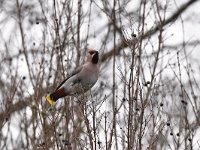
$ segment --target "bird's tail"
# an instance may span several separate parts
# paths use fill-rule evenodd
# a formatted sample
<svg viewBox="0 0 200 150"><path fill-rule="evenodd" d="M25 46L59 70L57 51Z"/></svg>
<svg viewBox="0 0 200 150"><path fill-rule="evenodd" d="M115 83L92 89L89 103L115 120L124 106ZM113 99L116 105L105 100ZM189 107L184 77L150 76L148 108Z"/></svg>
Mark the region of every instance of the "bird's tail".
<svg viewBox="0 0 200 150"><path fill-rule="evenodd" d="M49 103L51 105L55 104L54 103L54 102L51 98L49 94L48 96L47 94L46 99Z"/></svg>

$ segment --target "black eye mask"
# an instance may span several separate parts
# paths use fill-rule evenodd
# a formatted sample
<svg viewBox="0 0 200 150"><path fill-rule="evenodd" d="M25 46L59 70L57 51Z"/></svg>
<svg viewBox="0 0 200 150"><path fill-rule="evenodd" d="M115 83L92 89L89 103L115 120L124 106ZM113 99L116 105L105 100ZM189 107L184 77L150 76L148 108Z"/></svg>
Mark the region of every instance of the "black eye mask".
<svg viewBox="0 0 200 150"><path fill-rule="evenodd" d="M97 52L93 55L92 62L95 64L97 64L99 59L98 52Z"/></svg>

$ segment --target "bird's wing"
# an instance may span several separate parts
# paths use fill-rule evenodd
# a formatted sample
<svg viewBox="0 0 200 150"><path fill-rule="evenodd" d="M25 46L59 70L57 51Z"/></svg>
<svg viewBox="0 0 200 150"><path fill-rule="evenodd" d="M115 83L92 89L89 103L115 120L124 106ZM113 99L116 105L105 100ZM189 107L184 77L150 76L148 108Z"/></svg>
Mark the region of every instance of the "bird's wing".
<svg viewBox="0 0 200 150"><path fill-rule="evenodd" d="M82 70L83 66L78 67L76 70L75 69L72 73L72 74L63 81L62 81L58 87L57 87L55 91L57 91L68 79L77 74Z"/></svg>

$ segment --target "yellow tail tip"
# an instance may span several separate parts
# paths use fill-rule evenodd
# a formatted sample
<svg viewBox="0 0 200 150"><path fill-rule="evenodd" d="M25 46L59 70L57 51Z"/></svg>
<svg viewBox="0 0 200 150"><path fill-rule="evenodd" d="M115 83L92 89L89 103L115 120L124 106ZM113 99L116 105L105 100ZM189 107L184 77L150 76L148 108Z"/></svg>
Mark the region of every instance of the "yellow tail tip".
<svg viewBox="0 0 200 150"><path fill-rule="evenodd" d="M49 103L51 105L55 104L54 103L54 102L50 97L50 95L48 95L47 94L46 99Z"/></svg>

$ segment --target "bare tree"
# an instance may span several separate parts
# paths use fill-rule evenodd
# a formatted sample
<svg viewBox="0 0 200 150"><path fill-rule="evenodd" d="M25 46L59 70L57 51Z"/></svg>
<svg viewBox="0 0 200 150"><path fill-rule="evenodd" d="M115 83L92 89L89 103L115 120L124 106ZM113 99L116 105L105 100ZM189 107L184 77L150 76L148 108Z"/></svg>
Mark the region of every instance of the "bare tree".
<svg viewBox="0 0 200 150"><path fill-rule="evenodd" d="M0 0L0 55L0 125L1 129L0 136L0 149L43 149L47 150L52 149L84 149L105 150L112 149L119 150L124 149L131 150L154 149L200 149L199 137L200 115L199 60L195 59L195 54L198 54L199 38L192 28L193 38L187 36L188 32L187 25L191 25L195 28L198 23L198 15L192 10L193 14L188 13L192 8L196 9L196 4L200 5L198 0L178 1L167 0L163 1L153 0L149 1L145 0L138 1L124 0L100 1L86 1L82 0L74 1L66 0L58 1L54 0L50 1ZM51 108L45 100L45 96L50 92L77 67L84 62L86 51L91 47L97 49L101 56L101 69L98 82L92 90L77 97L66 97L60 100ZM174 29L180 31L178 34Z"/></svg>

